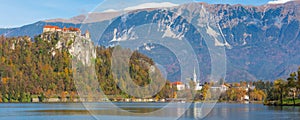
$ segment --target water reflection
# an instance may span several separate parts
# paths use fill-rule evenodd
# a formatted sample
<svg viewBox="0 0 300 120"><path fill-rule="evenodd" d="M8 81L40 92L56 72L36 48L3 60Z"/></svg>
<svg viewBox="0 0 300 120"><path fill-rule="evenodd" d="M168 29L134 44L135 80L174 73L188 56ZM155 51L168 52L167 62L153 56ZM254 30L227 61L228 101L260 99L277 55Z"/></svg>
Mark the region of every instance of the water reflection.
<svg viewBox="0 0 300 120"><path fill-rule="evenodd" d="M272 107L264 106L260 104L234 104L218 103L220 104L216 104L216 105L213 109L204 119L207 120L219 120L217 119L226 120L251 120L255 119L274 120L280 119L278 120L285 119L300 119L300 107ZM201 108L201 103L197 103L193 105L192 104L189 110L179 119L183 120L187 120L200 119L202 115L204 109L206 108Z"/></svg>
<svg viewBox="0 0 300 120"><path fill-rule="evenodd" d="M179 119L200 119L202 111L201 106L201 104L199 103L196 103L192 104L188 110L189 111L184 112L186 113Z"/></svg>
<svg viewBox="0 0 300 120"><path fill-rule="evenodd" d="M269 109L268 110L283 111L296 112L300 112L300 106L271 106L267 108Z"/></svg>
<svg viewBox="0 0 300 120"><path fill-rule="evenodd" d="M39 119L43 118L56 119L79 119L77 118L86 119L91 119L93 114L94 115L101 119L142 119L146 120L161 119L176 119L176 115L181 115L182 112L185 112L183 116L180 117L180 120L192 120L201 118L205 112L205 107L203 107L201 103L194 103L189 106L184 103L173 103L165 109L167 110L158 114L154 116L147 114L139 114L133 115L133 114L124 112L119 109L111 108L105 103L90 103L91 106L96 106L90 111L86 110L81 104L73 103L75 104L0 104L0 119L21 119L25 117L29 119ZM291 119L300 119L300 107L296 107L288 106L286 107L264 106L260 104L234 104L218 103L213 109L204 119L207 120L213 120L217 119L228 120L237 120L268 119L272 120ZM141 113L147 113L152 111L156 111L166 106L167 103L116 103L127 111L133 111ZM186 106L190 108L186 111L185 111Z"/></svg>

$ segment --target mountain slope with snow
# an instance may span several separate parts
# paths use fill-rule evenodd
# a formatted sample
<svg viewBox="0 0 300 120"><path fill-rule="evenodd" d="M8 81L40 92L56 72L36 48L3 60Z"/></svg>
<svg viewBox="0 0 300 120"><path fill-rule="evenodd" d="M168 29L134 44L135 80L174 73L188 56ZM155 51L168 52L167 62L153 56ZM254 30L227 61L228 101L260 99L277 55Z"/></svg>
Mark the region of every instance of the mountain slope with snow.
<svg viewBox="0 0 300 120"><path fill-rule="evenodd" d="M207 44L212 44L216 46L226 47L227 71L226 80L230 81L251 80L273 80L277 78L285 78L300 65L300 52L299 48L300 44L300 1L293 1L281 4L271 4L260 6L227 5L221 4L215 5L211 5L203 3L197 3L182 5L164 9L139 9L142 7L132 7L136 9L123 16L116 12L96 13L89 17L95 17L94 21L86 22L82 24L78 22L74 23L66 23L60 20L44 21L38 22L34 24L12 29L0 29L0 34L4 34L8 36L15 36L26 35L33 36L41 33L43 26L47 24L52 25L56 25L61 27L68 26L82 27L82 31L89 29L92 38L94 42L104 46L112 46L127 40L133 41L143 37L138 35L134 29L139 26L152 23L153 30L164 39L176 39L178 41L185 39L189 42L194 49L200 62L199 67L203 70L199 73L203 80L209 79L211 61L207 46ZM144 45L145 47L140 49L146 54L156 60L165 61L160 64L167 68L169 79L173 81L178 80L178 76L180 68L176 59L167 49L157 45ZM195 28L195 26L203 28L205 33L214 38L220 37L223 39L214 39L210 41L205 41ZM205 25L208 22L213 22L217 25L214 27ZM148 31L139 30L143 33L147 33ZM193 24L187 21L193 21ZM79 19L72 19L79 21Z"/></svg>
<svg viewBox="0 0 300 120"><path fill-rule="evenodd" d="M275 0L273 1L269 1L268 4L283 4L291 1L295 1L293 0Z"/></svg>
<svg viewBox="0 0 300 120"><path fill-rule="evenodd" d="M128 11L141 9L156 8L162 8L175 7L180 5L168 2L163 2L161 3L146 3L135 6L128 7L123 10Z"/></svg>

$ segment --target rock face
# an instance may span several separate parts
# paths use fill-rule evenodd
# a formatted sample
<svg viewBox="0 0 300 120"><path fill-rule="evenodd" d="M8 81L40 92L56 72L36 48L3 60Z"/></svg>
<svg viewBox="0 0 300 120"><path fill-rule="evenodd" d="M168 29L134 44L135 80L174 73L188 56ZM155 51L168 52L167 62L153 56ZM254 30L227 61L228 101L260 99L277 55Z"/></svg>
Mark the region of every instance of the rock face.
<svg viewBox="0 0 300 120"><path fill-rule="evenodd" d="M67 49L70 54L72 57L77 56L75 57L85 65L91 65L93 59L96 58L96 52L94 48L94 43L89 39L83 36L72 33L60 32L46 32L41 35L41 37L43 40L47 40L50 42L54 40L57 40L57 42L54 49L53 47L51 50L53 57L56 53L55 54L55 50L58 50Z"/></svg>
<svg viewBox="0 0 300 120"><path fill-rule="evenodd" d="M225 46L226 50L227 68L226 81L254 80L260 79L265 80L273 80L277 78L286 78L290 72L295 71L300 65L300 51L299 47L300 43L300 36L299 32L300 28L300 1L295 1L283 4L256 6L228 5L219 4L215 5L211 5L203 3L196 3L183 5L168 9L148 9L133 11L120 17L115 12L110 15L111 20L87 20L92 22L87 22L82 24L72 23L64 24L56 20L46 24L56 25L62 27L65 25L74 26L80 26L83 31L87 29L91 32L91 37L93 41L99 45L109 46L114 45L123 40L133 40L139 37L131 30L141 25L149 23L157 23L157 28L161 31L155 34L160 34L164 37L180 39L184 38L189 41L196 53L200 62L202 70L200 73L201 80L208 80L211 68L211 61L207 45L211 43L217 46ZM169 50L158 45L147 44L139 50L158 61L162 61L162 65L167 69L169 79L173 81L178 80L179 69L178 62L173 54L169 52L157 52ZM7 36L26 35L33 36L40 33L45 22L39 22L34 24L19 28L9 29L1 29L0 34L6 34ZM204 28L211 36L221 36L223 41L205 41L202 34L197 32L197 28ZM206 22L215 23L215 27L210 27L205 24ZM174 29L179 32L175 34L169 30ZM101 13L96 17L94 13L94 18L101 17ZM122 21L126 17L126 22Z"/></svg>

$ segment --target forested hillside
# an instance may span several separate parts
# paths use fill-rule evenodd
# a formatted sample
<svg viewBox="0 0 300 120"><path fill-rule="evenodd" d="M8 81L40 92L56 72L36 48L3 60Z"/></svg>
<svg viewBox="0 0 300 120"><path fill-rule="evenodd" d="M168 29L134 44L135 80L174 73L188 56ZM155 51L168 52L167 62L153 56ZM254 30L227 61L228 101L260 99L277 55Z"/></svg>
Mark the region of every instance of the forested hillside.
<svg viewBox="0 0 300 120"><path fill-rule="evenodd" d="M62 39L53 34L44 39L43 34L34 38L32 41L30 37L19 37L7 38L3 36L0 37L0 78L1 76L0 88L1 92L0 97L2 98L1 102L30 102L31 98L38 97L42 99L57 97L62 98L67 97L71 99L77 97L76 86L74 84L72 66L72 56L69 51L68 47L62 47L58 48L56 47L58 42L62 43ZM131 97L119 89L118 85L113 77L111 70L111 56L113 48L97 47L96 50L97 58L91 62L95 62L99 87L99 92L102 91L107 95L119 95L127 97ZM151 59L137 52L134 52L130 61L130 75L134 80L137 85L144 86L150 83L151 81L146 63L154 64ZM170 86L166 86L160 93L152 97L167 97L171 90ZM72 42L67 43L72 45ZM140 61L141 59L145 62ZM168 80L167 83L169 85Z"/></svg>

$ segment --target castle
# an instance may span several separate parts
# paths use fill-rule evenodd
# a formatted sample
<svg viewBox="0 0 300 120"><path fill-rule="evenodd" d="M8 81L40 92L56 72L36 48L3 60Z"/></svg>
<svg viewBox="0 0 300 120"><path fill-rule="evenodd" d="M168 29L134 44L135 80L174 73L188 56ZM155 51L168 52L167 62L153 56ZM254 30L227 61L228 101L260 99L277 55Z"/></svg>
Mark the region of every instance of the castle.
<svg viewBox="0 0 300 120"><path fill-rule="evenodd" d="M71 33L73 34L82 36L88 39L90 39L90 34L88 30L86 30L85 34L82 35L81 30L78 28L71 27L67 28L66 27L62 28L61 28L57 26L45 25L43 29L43 33L48 32L58 32Z"/></svg>

